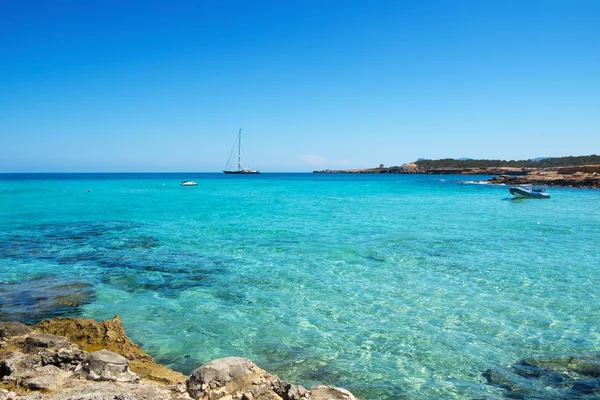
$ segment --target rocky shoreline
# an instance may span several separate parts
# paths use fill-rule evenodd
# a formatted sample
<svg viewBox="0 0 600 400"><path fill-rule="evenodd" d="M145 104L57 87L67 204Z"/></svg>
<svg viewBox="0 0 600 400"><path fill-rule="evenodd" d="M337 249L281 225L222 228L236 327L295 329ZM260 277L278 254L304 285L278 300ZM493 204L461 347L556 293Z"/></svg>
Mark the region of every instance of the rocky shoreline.
<svg viewBox="0 0 600 400"><path fill-rule="evenodd" d="M553 168L522 168L500 167L478 168L447 168L423 169L414 162L400 166L347 170L329 170L313 171L313 173L337 173L360 174L409 174L474 175L494 175L487 182L493 184L518 185L535 185L588 188L600 188L600 165L590 165Z"/></svg>
<svg viewBox="0 0 600 400"><path fill-rule="evenodd" d="M286 382L260 368L250 360L238 357L230 357L214 360L195 369L189 377L158 364L125 334L120 317L101 322L79 318L58 318L43 321L34 326L28 326L18 322L0 322L0 400L223 400L356 400L355 396L345 389L321 385L309 389ZM600 392L600 352L589 352L578 354L551 355L546 357L524 359L508 366L498 366L482 372L481 377L486 383L499 391L497 398L576 399L597 399Z"/></svg>
<svg viewBox="0 0 600 400"><path fill-rule="evenodd" d="M0 322L0 400L134 400L138 399L151 400L217 400L357 400L351 393L345 389L329 386L317 386L310 389L288 383L261 369L250 360L238 357L229 357L212 361L199 367L188 377L159 364L128 338L119 317L101 322L79 318L58 318L42 321L33 327L17 322Z"/></svg>

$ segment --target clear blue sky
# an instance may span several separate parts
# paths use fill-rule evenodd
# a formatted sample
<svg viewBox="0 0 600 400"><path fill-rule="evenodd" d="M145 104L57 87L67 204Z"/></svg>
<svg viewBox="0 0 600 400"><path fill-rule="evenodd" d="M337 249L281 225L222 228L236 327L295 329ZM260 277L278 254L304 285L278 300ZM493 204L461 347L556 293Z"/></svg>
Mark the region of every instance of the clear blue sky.
<svg viewBox="0 0 600 400"><path fill-rule="evenodd" d="M220 171L227 160L239 128L243 128L245 165L265 171L310 171L314 169L371 167L379 164L398 165L421 158L465 157L515 159L600 153L600 1L556 0L389 1L320 0L226 1L0 0L0 172L135 171Z"/></svg>

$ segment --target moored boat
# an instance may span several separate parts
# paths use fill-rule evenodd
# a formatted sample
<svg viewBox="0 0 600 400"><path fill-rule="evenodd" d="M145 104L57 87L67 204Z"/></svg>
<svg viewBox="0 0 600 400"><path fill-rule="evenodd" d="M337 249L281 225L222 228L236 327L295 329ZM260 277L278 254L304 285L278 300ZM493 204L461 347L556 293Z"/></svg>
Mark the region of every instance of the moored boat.
<svg viewBox="0 0 600 400"><path fill-rule="evenodd" d="M233 149L227 164L228 165L223 172L226 174L257 174L261 173L257 170L242 167L241 156L241 128L238 133L237 150L237 169L230 168L231 160L233 153ZM235 146L234 149L235 151Z"/></svg>
<svg viewBox="0 0 600 400"><path fill-rule="evenodd" d="M180 183L181 186L197 186L197 183L194 181L190 181L186 180Z"/></svg>
<svg viewBox="0 0 600 400"><path fill-rule="evenodd" d="M510 187L509 192L517 198L550 198L550 195L542 188L538 188L530 187L532 188L524 187Z"/></svg>

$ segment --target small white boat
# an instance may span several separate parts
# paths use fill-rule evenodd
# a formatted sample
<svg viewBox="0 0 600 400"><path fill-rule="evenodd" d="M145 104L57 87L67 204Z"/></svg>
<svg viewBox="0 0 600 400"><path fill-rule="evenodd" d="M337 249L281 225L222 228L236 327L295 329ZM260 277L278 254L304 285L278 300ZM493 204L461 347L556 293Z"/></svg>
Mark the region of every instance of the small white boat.
<svg viewBox="0 0 600 400"><path fill-rule="evenodd" d="M184 186L197 186L197 183L193 181L189 181L188 180L184 181L179 185Z"/></svg>
<svg viewBox="0 0 600 400"><path fill-rule="evenodd" d="M538 188L530 187L532 188L524 187L511 187L508 191L517 198L550 198L550 195L542 188Z"/></svg>

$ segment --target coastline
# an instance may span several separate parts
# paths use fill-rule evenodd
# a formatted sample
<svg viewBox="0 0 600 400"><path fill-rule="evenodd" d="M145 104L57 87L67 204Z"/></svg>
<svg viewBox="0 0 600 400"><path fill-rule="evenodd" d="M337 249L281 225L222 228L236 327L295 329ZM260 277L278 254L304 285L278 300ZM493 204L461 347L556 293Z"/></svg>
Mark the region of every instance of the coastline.
<svg viewBox="0 0 600 400"><path fill-rule="evenodd" d="M466 168L441 168L427 169L419 167L416 162L399 166L344 170L321 170L312 172L317 174L328 173L359 174L417 174L440 175L490 175L494 176L486 181L491 184L514 185L535 185L565 187L592 188L600 188L600 165L592 165L572 166L553 168L526 168L504 167Z"/></svg>
<svg viewBox="0 0 600 400"><path fill-rule="evenodd" d="M322 385L309 389L280 380L277 376L263 370L250 360L239 357L228 357L211 361L195 369L189 377L157 363L126 335L120 317L98 322L92 319L74 318L57 318L42 321L33 327L17 322L0 322L0 400L50 399L55 400L128 400L136 399L155 400L199 400L233 399L248 400L261 399L280 400L356 400L355 396L345 389Z"/></svg>
<svg viewBox="0 0 600 400"><path fill-rule="evenodd" d="M286 382L262 369L249 359L232 356L211 361L196 368L189 377L158 364L125 334L120 317L100 322L91 319L75 318L57 318L42 321L33 327L17 322L0 322L0 400L262 400L362 400L344 388L322 385L318 385L309 389ZM577 398L599 391L596 366L600 361L600 352L550 355L520 360L511 365L497 365L480 373L488 386L498 389L507 399L517 392L522 397L545 398L550 393L559 393L565 398Z"/></svg>

